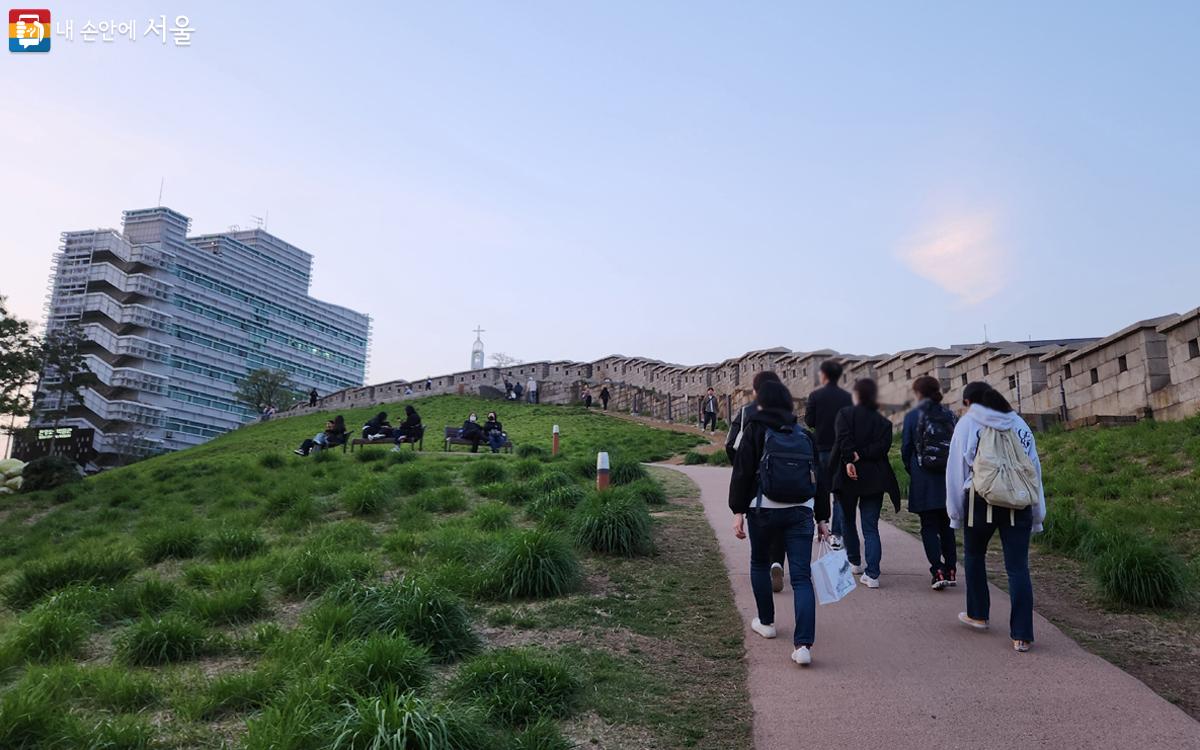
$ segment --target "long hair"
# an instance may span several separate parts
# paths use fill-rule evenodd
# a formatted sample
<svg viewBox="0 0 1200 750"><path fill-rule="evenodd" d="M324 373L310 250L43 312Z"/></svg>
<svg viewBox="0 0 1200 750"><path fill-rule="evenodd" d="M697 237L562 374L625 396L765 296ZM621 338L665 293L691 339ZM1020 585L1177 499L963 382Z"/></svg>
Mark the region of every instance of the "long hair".
<svg viewBox="0 0 1200 750"><path fill-rule="evenodd" d="M978 403L985 407L1000 413L1010 413L1014 411L1012 406L1003 395L988 383L980 381L974 381L963 388L963 400L973 404Z"/></svg>
<svg viewBox="0 0 1200 750"><path fill-rule="evenodd" d="M781 382L779 376L773 371L767 369L756 374L752 381L752 389L757 392L763 383L772 381L775 382Z"/></svg>
<svg viewBox="0 0 1200 750"><path fill-rule="evenodd" d="M345 432L345 421L343 415L336 415L333 421L335 429Z"/></svg>
<svg viewBox="0 0 1200 750"><path fill-rule="evenodd" d="M912 383L912 390L922 397L929 399L935 403L941 403L943 399L943 395L940 388L940 382L935 378L927 375L919 377Z"/></svg>
<svg viewBox="0 0 1200 750"><path fill-rule="evenodd" d="M858 396L858 404L872 410L878 410L878 387L875 381L869 378L864 378L855 382L852 389L854 393Z"/></svg>
<svg viewBox="0 0 1200 750"><path fill-rule="evenodd" d="M794 407L794 403L791 393L780 381L767 381L762 383L757 390L756 403L760 410L771 410L791 413Z"/></svg>

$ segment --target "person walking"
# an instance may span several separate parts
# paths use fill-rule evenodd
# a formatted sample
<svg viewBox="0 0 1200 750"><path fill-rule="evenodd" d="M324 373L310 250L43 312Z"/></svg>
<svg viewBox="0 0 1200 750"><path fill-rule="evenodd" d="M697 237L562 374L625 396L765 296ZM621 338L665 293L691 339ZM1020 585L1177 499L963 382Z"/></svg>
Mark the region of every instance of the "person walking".
<svg viewBox="0 0 1200 750"><path fill-rule="evenodd" d="M538 384L537 380L530 376L527 382L526 391L527 391L529 403L534 404L538 404Z"/></svg>
<svg viewBox="0 0 1200 750"><path fill-rule="evenodd" d="M607 386L603 386L600 392L600 398L602 405L602 409L607 412L610 398L610 393Z"/></svg>
<svg viewBox="0 0 1200 750"><path fill-rule="evenodd" d="M309 395L309 406L314 408L317 404L318 400L318 392L315 387L310 390Z"/></svg>
<svg viewBox="0 0 1200 750"><path fill-rule="evenodd" d="M778 375L772 371L761 371L755 375L752 381L752 399L730 417L730 427L725 444L725 450L731 466L735 460L737 451L744 437L743 425L748 424L748 420L757 410L757 398L760 387L766 382L780 382ZM785 545L782 534L774 534L769 544L771 565L770 572L773 591L777 593L783 591L784 579Z"/></svg>
<svg viewBox="0 0 1200 750"><path fill-rule="evenodd" d="M984 382L971 382L963 389L963 404L968 409L955 426L950 446L946 474L946 508L952 529L962 529L967 610L958 615L961 623L980 631L989 627L990 599L985 558L989 541L998 532L1001 540L1011 606L1009 628L1014 650L1028 652L1033 642L1033 590L1028 561L1031 534L1042 532L1046 509L1041 467L1032 430L998 391Z"/></svg>
<svg viewBox="0 0 1200 750"><path fill-rule="evenodd" d="M715 432L717 422L718 402L714 392L714 389L710 387L707 391L706 395L702 403L702 429L709 429L711 434Z"/></svg>
<svg viewBox="0 0 1200 750"><path fill-rule="evenodd" d="M945 476L951 442L956 420L954 414L942 403L943 397L938 379L923 375L913 382L912 389L918 399L916 406L905 415L902 429L901 452L902 462L909 477L908 510L920 518L920 532L926 556L930 564L931 588L937 591L956 584L957 556L955 534L946 511L946 485Z"/></svg>
<svg viewBox="0 0 1200 750"><path fill-rule="evenodd" d="M851 395L837 385L844 371L840 363L832 360L824 360L819 367L820 387L810 393L806 401L804 421L806 425L814 431L821 470L818 479L821 484L820 491L830 494L832 477L828 469L835 440L835 421L839 410L853 405ZM830 547L835 550L843 549L843 533L844 519L840 503L833 502Z"/></svg>
<svg viewBox="0 0 1200 750"><path fill-rule="evenodd" d="M584 405L586 409L590 409L592 404L592 397L590 389L587 385L583 385L582 400Z"/></svg>
<svg viewBox="0 0 1200 750"><path fill-rule="evenodd" d="M425 389L427 392L432 390L432 381L428 376L425 382Z"/></svg>
<svg viewBox="0 0 1200 750"><path fill-rule="evenodd" d="M751 621L751 630L768 640L777 636L769 550L772 537L777 534L783 536L792 588L795 623L792 660L801 666L810 666L815 638L815 595L811 578L811 555L814 530L823 541L828 537L829 500L818 497L816 484L815 447L811 433L797 423L790 391L778 381L762 382L756 400L756 410L742 426L742 439L736 453L730 481L729 506L734 515L733 531L737 539L750 539L750 578L758 615Z"/></svg>
<svg viewBox="0 0 1200 750"><path fill-rule="evenodd" d="M844 546L854 574L863 574L859 581L871 589L879 588L880 568L882 550L878 526L885 492L891 496L894 507L898 513L900 495L897 479L888 458L893 435L892 423L879 413L877 400L878 390L874 379L861 379L853 385L854 404L839 411L835 420L835 443L831 459L832 491L837 494L844 514ZM862 542L860 546L857 519L861 510Z"/></svg>

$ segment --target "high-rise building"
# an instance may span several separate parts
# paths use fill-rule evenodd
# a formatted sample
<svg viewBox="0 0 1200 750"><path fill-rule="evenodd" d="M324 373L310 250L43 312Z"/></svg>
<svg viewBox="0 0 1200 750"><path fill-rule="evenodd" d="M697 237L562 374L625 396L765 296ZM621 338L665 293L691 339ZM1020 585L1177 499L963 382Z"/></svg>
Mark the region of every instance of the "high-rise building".
<svg viewBox="0 0 1200 750"><path fill-rule="evenodd" d="M110 229L65 232L54 264L47 310L47 331L74 324L80 326L88 341L87 360L98 382L83 392L82 403L70 404L60 424L95 429L100 464L120 454L179 449L198 444L260 416L234 397L238 381L255 369L285 370L297 391L306 392L315 387L321 394L364 383L371 327L370 316L309 297L313 256L259 228L188 237L190 219L168 207L124 211L122 232Z"/></svg>

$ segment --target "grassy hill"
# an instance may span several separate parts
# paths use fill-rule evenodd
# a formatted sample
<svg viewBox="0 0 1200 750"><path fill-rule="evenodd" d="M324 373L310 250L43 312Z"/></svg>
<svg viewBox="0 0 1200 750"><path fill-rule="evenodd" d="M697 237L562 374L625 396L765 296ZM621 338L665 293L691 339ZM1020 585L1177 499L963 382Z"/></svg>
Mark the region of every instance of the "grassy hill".
<svg viewBox="0 0 1200 750"><path fill-rule="evenodd" d="M685 483L652 478L639 463L683 452L701 439L576 409L439 397L415 402L431 435L422 454L374 446L350 455L335 449L302 459L291 448L322 429L328 414L281 419L239 430L197 448L131 465L57 490L6 497L0 504L0 747L495 748L554 750L578 741L596 747L745 747L749 717L726 719L745 703L737 621L716 547ZM440 452L440 428L497 407L519 455L498 456ZM614 489L600 496L591 488L597 449L612 453ZM561 426L563 453L549 456L551 425ZM377 409L344 411L353 430Z"/></svg>

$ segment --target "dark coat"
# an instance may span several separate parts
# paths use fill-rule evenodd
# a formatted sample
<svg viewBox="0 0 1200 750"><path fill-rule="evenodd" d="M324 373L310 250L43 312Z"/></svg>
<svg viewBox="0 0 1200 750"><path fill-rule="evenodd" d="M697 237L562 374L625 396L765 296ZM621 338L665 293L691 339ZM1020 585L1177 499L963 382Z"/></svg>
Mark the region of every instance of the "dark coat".
<svg viewBox="0 0 1200 750"><path fill-rule="evenodd" d="M847 407L838 412L835 422L835 442L830 460L833 491L843 495L860 497L873 494L885 493L891 496L894 508L898 511L900 507L899 484L888 457L893 435L892 423L876 411L860 405ZM851 480L846 474L845 465L854 462L859 479ZM854 461L854 453L859 455L859 461Z"/></svg>
<svg viewBox="0 0 1200 750"><path fill-rule="evenodd" d="M466 420L463 424L459 431L461 438L470 440L481 439L483 435L482 427L479 423Z"/></svg>
<svg viewBox="0 0 1200 750"><path fill-rule="evenodd" d="M729 508L735 513L746 513L758 492L758 470L762 457L768 429L806 429L797 424L795 415L790 412L771 410L759 410L747 418L742 428L743 437L734 457L729 493ZM819 494L814 499L814 517L817 522L828 520L830 516L829 496Z"/></svg>
<svg viewBox="0 0 1200 750"><path fill-rule="evenodd" d="M807 398L804 419L806 425L814 430L817 450L821 452L831 451L836 438L835 419L841 409L852 406L852 396L832 382L813 391Z"/></svg>
<svg viewBox="0 0 1200 750"><path fill-rule="evenodd" d="M922 408L927 408L928 399L922 399L915 408L906 414L903 424L902 433L901 455L904 466L909 475L908 511L916 513L946 508L946 484L944 471L938 472L921 469L916 459L916 433Z"/></svg>
<svg viewBox="0 0 1200 750"><path fill-rule="evenodd" d="M497 420L487 420L482 428L485 435L495 432L503 434L503 430L502 423Z"/></svg>

